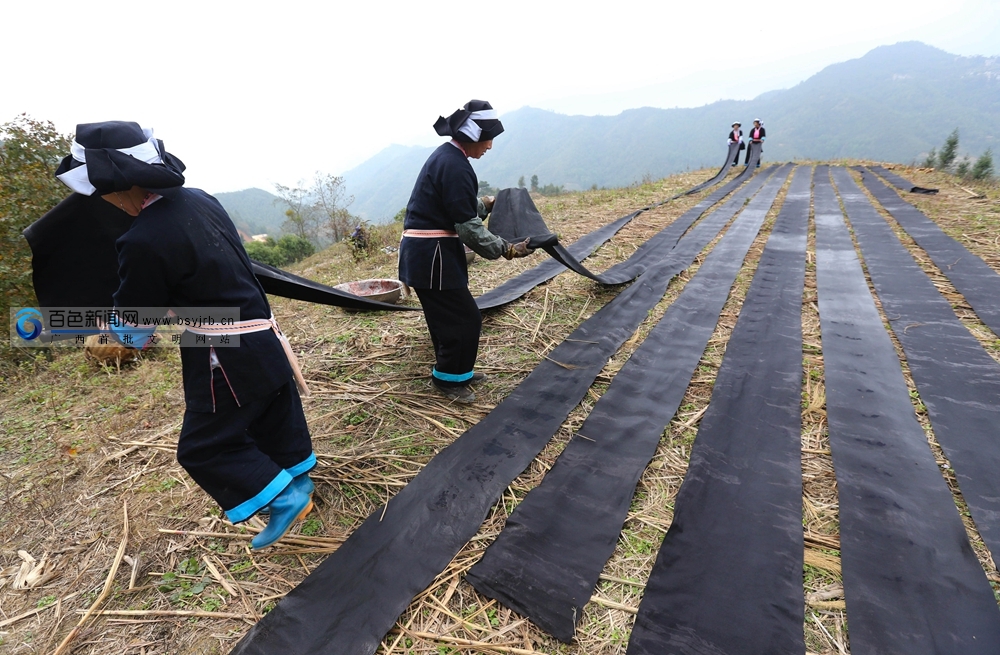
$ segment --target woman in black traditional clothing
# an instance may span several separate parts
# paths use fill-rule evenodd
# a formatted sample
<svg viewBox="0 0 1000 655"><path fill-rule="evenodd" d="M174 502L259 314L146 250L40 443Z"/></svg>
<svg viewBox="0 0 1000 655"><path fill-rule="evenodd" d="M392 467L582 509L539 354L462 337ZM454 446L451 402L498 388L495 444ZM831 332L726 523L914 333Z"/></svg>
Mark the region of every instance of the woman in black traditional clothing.
<svg viewBox="0 0 1000 655"><path fill-rule="evenodd" d="M751 143L761 143L761 154L762 152L762 145L766 138L766 132L763 125L763 123L759 118L753 120L754 126L748 133L748 138ZM748 147L744 166L749 165L750 155L750 150ZM758 169L760 166L760 161L758 158L757 167Z"/></svg>
<svg viewBox="0 0 1000 655"><path fill-rule="evenodd" d="M731 164L731 168L737 166L739 158L739 151L745 149L745 144L743 140L743 133L741 129L741 123L737 122L733 122L731 131L728 136L727 145L730 145L734 143L739 143L739 147Z"/></svg>
<svg viewBox="0 0 1000 655"><path fill-rule="evenodd" d="M434 151L421 169L407 205L399 259L399 279L415 290L422 306L434 348L436 361L431 373L433 386L450 399L465 403L474 401L475 395L468 385L486 378L473 370L477 356L482 317L468 286L468 275L464 244L486 259L525 257L532 253L527 241L511 244L489 232L482 223L492 208L493 197L477 198L478 179L468 159L482 157L492 146L492 140L504 130L490 102L472 100L447 118L440 117L434 126L439 135L452 137Z"/></svg>
<svg viewBox="0 0 1000 655"><path fill-rule="evenodd" d="M70 230L44 229L44 224L88 224L93 231L108 218L107 202L114 206L111 224L117 226L117 285L112 298L115 307L218 308L239 307L241 321L210 334L216 338L239 333L238 347L181 347L181 357L186 409L177 449L178 460L196 482L218 502L231 522L238 523L267 508L270 516L266 528L252 539L254 549L269 546L285 535L293 523L311 511L313 484L307 473L317 465L296 384L302 380L295 360L275 323L267 299L254 274L233 222L216 199L202 191L183 187L184 164L164 150L164 144L134 122L113 121L78 125L70 156L64 159L55 175L75 192L25 232L34 253L34 273L40 301L55 277L79 276L80 270L61 270L52 241L69 238ZM156 330L110 326L123 345L142 348ZM105 297L89 289L77 292L74 297Z"/></svg>

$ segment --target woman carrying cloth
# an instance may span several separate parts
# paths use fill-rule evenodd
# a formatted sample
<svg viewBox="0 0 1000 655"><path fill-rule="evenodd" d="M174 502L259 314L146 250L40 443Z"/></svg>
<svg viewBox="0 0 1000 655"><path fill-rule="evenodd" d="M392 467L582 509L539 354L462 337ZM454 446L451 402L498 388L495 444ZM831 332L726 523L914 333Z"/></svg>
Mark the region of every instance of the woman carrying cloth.
<svg viewBox="0 0 1000 655"><path fill-rule="evenodd" d="M431 154L419 174L407 205L399 259L399 278L416 292L422 306L434 348L436 361L430 377L434 387L450 399L466 403L474 401L476 395L468 386L485 378L483 374L474 372L481 327L481 315L468 286L467 263L463 243L485 259L524 257L532 253L527 241L511 244L489 232L482 223L492 208L493 197L477 198L478 179L468 159L480 159L492 146L492 140L505 130L489 102L472 100L446 118L440 116L434 126L438 135L452 137Z"/></svg>
<svg viewBox="0 0 1000 655"><path fill-rule="evenodd" d="M49 244L28 234L42 224L97 224L97 218L110 212L120 235L115 242L118 274L113 298L114 308L142 307L187 308L211 307L238 308L241 320L212 335L239 334L238 347L181 347L181 359L186 409L177 448L177 459L198 485L217 501L231 522L240 523L266 508L269 512L268 526L251 540L254 549L271 545L312 508L313 484L307 472L317 465L296 382L305 387L293 356L278 328L232 220L216 199L200 190L184 187L183 162L166 152L161 141L134 122L112 121L78 125L71 151L56 171L56 177L75 192L25 232L33 248L36 286L41 278L79 276L79 271L58 271L59 263L43 256ZM153 336L154 328L111 326L111 331L123 345L142 349ZM69 230L49 230L46 240L70 239Z"/></svg>

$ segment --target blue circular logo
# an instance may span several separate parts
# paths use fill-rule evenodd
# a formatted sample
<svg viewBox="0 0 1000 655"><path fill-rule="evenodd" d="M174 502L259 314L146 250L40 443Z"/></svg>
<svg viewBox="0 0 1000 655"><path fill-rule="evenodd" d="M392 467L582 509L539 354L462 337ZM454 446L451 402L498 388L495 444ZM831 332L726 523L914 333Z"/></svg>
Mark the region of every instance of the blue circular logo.
<svg viewBox="0 0 1000 655"><path fill-rule="evenodd" d="M42 330L42 314L38 309L32 308L24 308L15 313L15 328L18 335L23 339L27 341L33 340L41 334Z"/></svg>

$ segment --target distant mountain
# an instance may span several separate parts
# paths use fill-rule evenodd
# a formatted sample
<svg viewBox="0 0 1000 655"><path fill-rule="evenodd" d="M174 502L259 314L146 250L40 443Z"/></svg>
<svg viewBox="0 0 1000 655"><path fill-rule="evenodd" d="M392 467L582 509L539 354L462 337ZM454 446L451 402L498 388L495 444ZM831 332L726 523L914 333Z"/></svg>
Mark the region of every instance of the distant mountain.
<svg viewBox="0 0 1000 655"><path fill-rule="evenodd" d="M632 109L615 116L569 116L527 107L502 115L506 131L495 141L493 150L473 165L479 177L498 187L514 186L520 176L538 175L540 183L562 185L571 190L600 186L625 186L648 176L658 178L687 169L717 166L722 158L729 125L735 120L742 121L746 133L755 117L763 118L769 135L764 148L764 160L867 158L905 163L923 158L932 147L938 147L956 126L960 131L960 150L976 156L1000 143L1000 58L956 56L916 41L876 48L861 58L829 66L791 89L765 92L752 101L721 101L694 109ZM348 191L356 199L350 210L370 220L387 220L406 204L419 168L433 148L393 146L344 174Z"/></svg>
<svg viewBox="0 0 1000 655"><path fill-rule="evenodd" d="M251 188L239 191L218 193L213 195L218 199L239 229L249 235L265 233L275 236L281 234L281 225L285 222L286 218L284 214L285 208L276 196L264 190L257 188Z"/></svg>

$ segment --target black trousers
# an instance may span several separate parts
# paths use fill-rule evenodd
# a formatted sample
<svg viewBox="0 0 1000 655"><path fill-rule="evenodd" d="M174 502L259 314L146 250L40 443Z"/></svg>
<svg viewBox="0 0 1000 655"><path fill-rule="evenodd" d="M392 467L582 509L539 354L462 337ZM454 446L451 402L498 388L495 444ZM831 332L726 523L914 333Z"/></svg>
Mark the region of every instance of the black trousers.
<svg viewBox="0 0 1000 655"><path fill-rule="evenodd" d="M213 377L216 405L215 413L185 411L177 452L178 461L197 483L218 502L232 522L244 521L266 505L297 475L315 467L315 458L300 398L293 380L258 399L238 406L223 376L217 372Z"/></svg>
<svg viewBox="0 0 1000 655"><path fill-rule="evenodd" d="M465 386L471 376L477 358L482 319L481 314L469 289L465 287L460 289L437 290L431 289L415 289L422 306L434 348L436 361L433 374L435 384L444 387Z"/></svg>
<svg viewBox="0 0 1000 655"><path fill-rule="evenodd" d="M738 164L740 152L741 150L745 149L745 145L741 144L741 145L740 149L736 152L732 165L735 166Z"/></svg>

